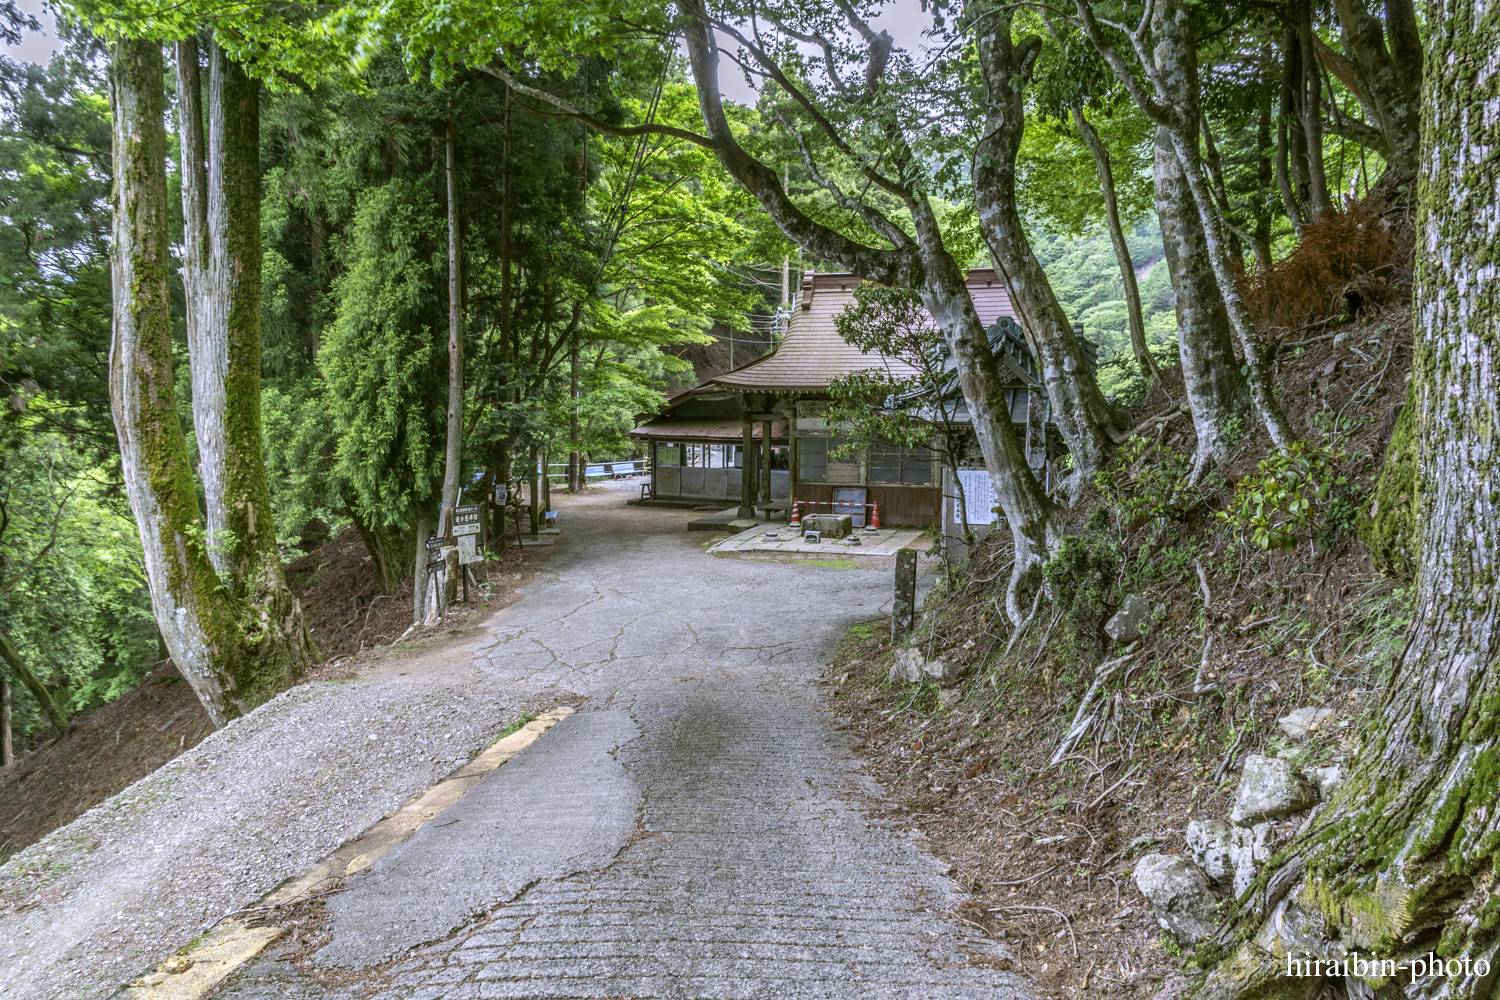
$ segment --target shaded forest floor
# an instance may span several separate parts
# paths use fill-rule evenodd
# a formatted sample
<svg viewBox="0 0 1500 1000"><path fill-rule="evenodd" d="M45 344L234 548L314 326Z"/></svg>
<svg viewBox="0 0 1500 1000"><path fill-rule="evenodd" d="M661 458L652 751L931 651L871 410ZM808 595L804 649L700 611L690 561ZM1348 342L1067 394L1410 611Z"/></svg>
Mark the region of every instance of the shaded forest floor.
<svg viewBox="0 0 1500 1000"><path fill-rule="evenodd" d="M850 716L877 777L979 902L961 916L1008 942L1018 970L1047 998L1176 996L1187 983L1189 957L1158 926L1131 880L1135 861L1146 853L1185 853L1184 828L1190 819L1225 817L1246 754L1286 755L1301 765L1343 764L1403 643L1410 614L1407 590L1378 573L1354 529L1370 498L1403 399L1411 355L1411 326L1404 308L1352 322L1328 323L1283 338L1277 390L1300 434L1337 447L1338 499L1292 548L1264 551L1223 518L1238 482L1255 475L1270 447L1257 427L1197 493L1158 516L1143 516L1134 500L1178 475L1195 442L1187 419L1169 422L1113 489L1097 488L1065 514L1081 543L1054 581L1053 600L1044 599L1013 649L1003 601L1012 550L1008 531L997 532L927 598L923 617L906 641L892 643L887 618L856 626L844 639L827 679L839 709ZM1052 762L1100 663L1129 652L1118 694L1095 709L1098 721L1056 766ZM888 679L897 650L907 645L963 663L967 673L954 689ZM1152 605L1151 619L1137 646L1109 642L1101 626L1128 593ZM1334 718L1306 742L1288 743L1275 720L1304 705L1332 709ZM1182 394L1175 370L1131 414L1137 421L1172 410ZM1213 640L1207 671L1223 692L1195 698L1193 691L1208 634ZM1203 565L1211 589L1206 609L1194 560Z"/></svg>
<svg viewBox="0 0 1500 1000"><path fill-rule="evenodd" d="M198 744L213 728L191 688L169 661L123 697L73 719L67 736L47 742L0 772L0 863ZM302 606L325 661L305 678L310 681L356 677L375 656L369 655L399 639L410 624L413 588L409 580L395 596L379 597L370 561L357 532L352 527L287 566L288 579ZM513 603L552 549L512 547L488 560L489 587L471 591L469 605L459 605L438 623L412 632L412 638L460 629L475 618Z"/></svg>

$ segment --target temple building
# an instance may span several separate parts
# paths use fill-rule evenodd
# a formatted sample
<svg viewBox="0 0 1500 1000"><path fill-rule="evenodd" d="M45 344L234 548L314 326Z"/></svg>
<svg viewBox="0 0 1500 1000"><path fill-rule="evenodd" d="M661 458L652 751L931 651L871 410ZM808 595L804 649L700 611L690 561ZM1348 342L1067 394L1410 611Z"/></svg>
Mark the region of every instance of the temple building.
<svg viewBox="0 0 1500 1000"><path fill-rule="evenodd" d="M631 433L649 447L651 475L649 499L703 502L779 511L795 499L808 511L850 513L860 525L868 509L877 503L882 526L925 526L963 520L953 502L958 492L935 449L876 446L842 457L839 429L825 422L830 384L842 374L879 367L900 378L917 372L901 359L862 352L839 336L834 321L852 302L859 278L849 273L807 273L794 306L787 332L776 350L727 373L709 379L670 400L663 412L645 421ZM1050 486L1057 476L1062 441L1047 420L1048 400L1003 283L992 269L974 269L967 276L971 297L1001 366L1009 410L1026 443L1032 466ZM954 422L968 425L968 413L954 378L943 392ZM959 464L967 492L972 476L985 477L977 446L970 445ZM994 518L986 505L977 511L971 501L968 522L987 525Z"/></svg>

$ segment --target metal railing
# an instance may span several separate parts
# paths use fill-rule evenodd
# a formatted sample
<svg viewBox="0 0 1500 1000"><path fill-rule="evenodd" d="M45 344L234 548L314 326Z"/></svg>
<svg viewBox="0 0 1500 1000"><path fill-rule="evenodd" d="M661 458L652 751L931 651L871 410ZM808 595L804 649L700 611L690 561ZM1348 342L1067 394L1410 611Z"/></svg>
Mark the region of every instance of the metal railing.
<svg viewBox="0 0 1500 1000"><path fill-rule="evenodd" d="M585 469L585 481L624 478L649 474L648 459L635 459L610 462L601 462L589 463ZM567 483L568 463L552 463L547 466L547 477L554 483ZM529 479L529 471L524 465L513 468L512 481Z"/></svg>

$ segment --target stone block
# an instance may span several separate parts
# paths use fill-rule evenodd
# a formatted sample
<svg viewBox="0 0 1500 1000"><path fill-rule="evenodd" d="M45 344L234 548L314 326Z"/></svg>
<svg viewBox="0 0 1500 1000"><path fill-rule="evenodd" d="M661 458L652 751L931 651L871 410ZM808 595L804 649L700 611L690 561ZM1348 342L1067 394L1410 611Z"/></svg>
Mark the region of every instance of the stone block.
<svg viewBox="0 0 1500 1000"><path fill-rule="evenodd" d="M1231 830L1229 846L1229 857L1233 872L1233 891L1237 898L1250 886L1259 870L1290 836L1295 824L1264 822L1249 828L1235 827Z"/></svg>
<svg viewBox="0 0 1500 1000"><path fill-rule="evenodd" d="M1190 821L1186 827L1185 838L1194 860L1212 882L1221 883L1229 881L1234 870L1230 855L1231 836L1234 828L1225 820L1212 819Z"/></svg>
<svg viewBox="0 0 1500 1000"><path fill-rule="evenodd" d="M913 683L921 679L925 658L920 650L913 648L906 648L898 651L889 674L889 680L893 683L900 682Z"/></svg>
<svg viewBox="0 0 1500 1000"><path fill-rule="evenodd" d="M923 674L927 677L938 681L940 685L946 686L954 683L958 680L963 668L959 662L941 656L924 662L921 669Z"/></svg>
<svg viewBox="0 0 1500 1000"><path fill-rule="evenodd" d="M1302 769L1302 776L1317 790L1320 801L1327 801L1334 793L1343 780L1342 769L1337 765L1326 767L1309 766Z"/></svg>
<svg viewBox="0 0 1500 1000"><path fill-rule="evenodd" d="M1107 635L1114 641L1128 643L1140 637L1151 615L1151 608L1149 603L1138 595L1130 594L1125 597L1120 608L1106 623L1104 627Z"/></svg>
<svg viewBox="0 0 1500 1000"><path fill-rule="evenodd" d="M844 538L852 532L852 519L851 515L814 514L802 518L802 526L804 531L818 531L824 540Z"/></svg>

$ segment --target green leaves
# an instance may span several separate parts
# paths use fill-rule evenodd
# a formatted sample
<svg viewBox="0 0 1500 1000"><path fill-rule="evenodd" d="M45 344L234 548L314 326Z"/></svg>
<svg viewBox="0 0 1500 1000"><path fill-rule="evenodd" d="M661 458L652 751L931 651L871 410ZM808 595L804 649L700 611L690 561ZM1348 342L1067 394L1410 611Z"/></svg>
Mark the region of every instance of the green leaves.
<svg viewBox="0 0 1500 1000"><path fill-rule="evenodd" d="M1217 515L1232 524L1256 546L1264 550L1294 548L1310 529L1327 504L1334 489L1346 483L1346 478L1336 473L1345 456L1338 449L1298 441L1260 461L1257 473L1239 480L1229 509Z"/></svg>
<svg viewBox="0 0 1500 1000"><path fill-rule="evenodd" d="M351 486L365 516L373 523L392 525L409 523L415 503L431 496L441 472L446 391L444 354L438 349L445 318L446 258L440 211L429 183L399 178L362 193L342 258L346 271L337 283L338 313L317 360L327 384L327 403L337 441L333 474Z"/></svg>
<svg viewBox="0 0 1500 1000"><path fill-rule="evenodd" d="M33 397L24 413L9 417L0 480L0 627L68 715L91 708L130 689L154 667L156 632L141 566L141 548L133 520L121 494L100 474L90 455L47 427L59 407L45 396ZM23 738L45 722L30 695L16 683L16 727Z"/></svg>
<svg viewBox="0 0 1500 1000"><path fill-rule="evenodd" d="M868 353L871 367L839 376L828 387L833 400L826 415L828 426L841 428L847 453L881 444L913 449L934 446L950 460L956 453L961 436L951 422L957 398L948 398L954 377L945 367L946 344L915 291L865 283L857 287L853 302L834 321L843 340Z"/></svg>

